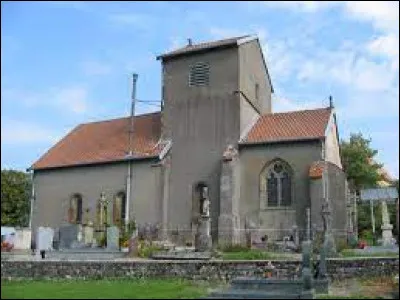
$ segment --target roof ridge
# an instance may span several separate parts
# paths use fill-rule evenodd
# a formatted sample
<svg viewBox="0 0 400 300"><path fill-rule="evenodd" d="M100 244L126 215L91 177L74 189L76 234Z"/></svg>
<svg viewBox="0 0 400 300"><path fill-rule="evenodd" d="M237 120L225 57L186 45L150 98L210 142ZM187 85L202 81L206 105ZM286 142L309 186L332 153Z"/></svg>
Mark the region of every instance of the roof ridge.
<svg viewBox="0 0 400 300"><path fill-rule="evenodd" d="M102 123L114 121L125 119L129 119L130 117L131 116L127 116L125 117L121 117L110 119L96 121L81 123L78 125L86 125L98 123ZM162 111L159 111L155 112L145 113L140 115L136 115L134 116L135 120L137 118L143 117L154 114L160 114L161 112Z"/></svg>
<svg viewBox="0 0 400 300"><path fill-rule="evenodd" d="M329 107L324 107L312 109L307 109L291 111L281 112L275 112L261 115L262 117L265 116L278 115L282 114L286 114L302 112L316 111L325 110L329 110L332 108L328 106Z"/></svg>
<svg viewBox="0 0 400 300"><path fill-rule="evenodd" d="M216 40L210 40L195 44L192 44L192 46L197 46L205 44L216 43L217 43L230 40L238 40L247 37L252 36L248 34L246 35L238 36L234 37L224 38ZM180 47L183 48L188 46L183 46L185 47Z"/></svg>
<svg viewBox="0 0 400 300"><path fill-rule="evenodd" d="M241 39L252 36L250 35L252 34L249 34L245 35L226 38L215 40L208 40L198 43L197 44L193 43L190 45L185 45L168 51L161 54L157 55L157 59L175 56L178 55L185 54L189 53L193 51L201 51L210 48L216 48L233 44L237 44L237 42Z"/></svg>

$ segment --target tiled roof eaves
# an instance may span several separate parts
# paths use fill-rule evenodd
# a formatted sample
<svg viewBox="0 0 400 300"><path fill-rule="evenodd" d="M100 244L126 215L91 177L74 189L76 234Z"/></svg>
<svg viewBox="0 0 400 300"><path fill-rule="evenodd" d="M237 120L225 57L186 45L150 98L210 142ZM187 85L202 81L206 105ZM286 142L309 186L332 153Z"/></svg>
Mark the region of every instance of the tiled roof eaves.
<svg viewBox="0 0 400 300"><path fill-rule="evenodd" d="M55 169L66 168L81 167L95 165L114 163L124 162L131 161L140 161L150 159L159 159L159 155L151 155L147 156L141 155L143 156L138 156L128 157L120 159L106 160L101 160L97 161L87 162L72 164L61 165L57 165L46 167L42 167L36 168L31 166L31 167L27 169L27 171L31 171Z"/></svg>
<svg viewBox="0 0 400 300"><path fill-rule="evenodd" d="M269 144L281 143L296 142L316 141L323 140L325 139L325 136L319 136L315 137L306 137L286 138L287 139L282 138L273 140L269 140L253 142L249 142L243 141L245 142L240 142L239 145L244 146L258 145Z"/></svg>

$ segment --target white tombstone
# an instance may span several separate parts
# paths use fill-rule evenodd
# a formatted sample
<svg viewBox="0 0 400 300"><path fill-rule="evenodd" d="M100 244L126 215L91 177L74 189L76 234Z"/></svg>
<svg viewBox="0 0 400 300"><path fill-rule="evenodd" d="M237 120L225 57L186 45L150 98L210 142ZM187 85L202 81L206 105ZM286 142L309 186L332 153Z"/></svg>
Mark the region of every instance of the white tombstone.
<svg viewBox="0 0 400 300"><path fill-rule="evenodd" d="M31 231L29 228L26 228L22 229L17 229L15 234L14 243L14 249L22 250L26 250L31 248Z"/></svg>
<svg viewBox="0 0 400 300"><path fill-rule="evenodd" d="M45 250L45 251L54 249L52 248L53 243L54 231L52 228L48 227L39 227L37 231L36 242L36 249L39 251Z"/></svg>
<svg viewBox="0 0 400 300"><path fill-rule="evenodd" d="M393 227L390 223L388 210L387 207L386 201L383 200L381 204L382 206L382 227L381 225L382 233L382 242L383 246L388 246L393 245L393 238L392 231Z"/></svg>
<svg viewBox="0 0 400 300"><path fill-rule="evenodd" d="M89 245L91 245L93 242L93 227L89 225L88 226L84 226L83 232L84 244Z"/></svg>

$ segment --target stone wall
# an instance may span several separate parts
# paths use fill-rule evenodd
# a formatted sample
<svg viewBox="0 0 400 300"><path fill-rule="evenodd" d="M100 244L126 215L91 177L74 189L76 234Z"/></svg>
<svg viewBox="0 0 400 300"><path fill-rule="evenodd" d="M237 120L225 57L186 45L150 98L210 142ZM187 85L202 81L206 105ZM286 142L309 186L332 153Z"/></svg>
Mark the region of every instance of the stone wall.
<svg viewBox="0 0 400 300"><path fill-rule="evenodd" d="M158 278L177 277L196 280L213 280L226 281L238 276L264 275L268 261L51 261L46 261L1 261L1 273L2 279L38 279L71 278L93 279L125 277L134 278ZM398 274L399 264L399 258L361 258L357 259L328 259L328 274L333 279L339 280L352 277L368 277ZM294 279L299 278L301 267L301 260L271 260L272 264L276 267L278 278Z"/></svg>

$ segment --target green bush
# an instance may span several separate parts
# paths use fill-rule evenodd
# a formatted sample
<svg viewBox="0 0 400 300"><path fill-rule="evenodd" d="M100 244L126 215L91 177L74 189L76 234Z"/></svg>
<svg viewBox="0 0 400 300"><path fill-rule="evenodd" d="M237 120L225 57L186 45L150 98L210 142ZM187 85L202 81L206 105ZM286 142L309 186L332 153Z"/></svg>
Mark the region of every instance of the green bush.
<svg viewBox="0 0 400 300"><path fill-rule="evenodd" d="M347 242L346 238L338 238L336 241L336 247L338 252L340 252L345 249L349 248L349 246Z"/></svg>
<svg viewBox="0 0 400 300"><path fill-rule="evenodd" d="M138 256L142 258L150 258L153 253L163 250L162 249L160 246L154 245L150 242L144 240L140 240L142 241L139 241L138 252Z"/></svg>
<svg viewBox="0 0 400 300"><path fill-rule="evenodd" d="M372 245L371 246L376 244L375 241L372 231L373 230L363 230L360 235L360 239L366 241L368 245Z"/></svg>

